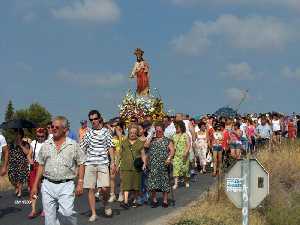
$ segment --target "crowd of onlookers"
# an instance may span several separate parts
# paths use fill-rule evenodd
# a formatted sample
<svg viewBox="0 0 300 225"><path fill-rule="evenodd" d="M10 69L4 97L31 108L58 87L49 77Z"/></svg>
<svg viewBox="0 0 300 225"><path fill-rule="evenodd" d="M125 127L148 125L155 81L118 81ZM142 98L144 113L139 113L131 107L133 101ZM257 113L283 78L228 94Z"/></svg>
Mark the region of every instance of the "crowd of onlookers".
<svg viewBox="0 0 300 225"><path fill-rule="evenodd" d="M119 201L122 208L127 209L148 203L154 208L161 206L165 208L169 205L169 193L183 185L187 189L190 185L190 179L198 173L204 174L211 171L213 176L218 176L222 171L222 164L229 164L248 154L255 154L259 148L264 146L268 148L280 143L284 137L294 141L300 134L300 117L295 115L287 116L278 113L256 114L249 114L232 118L223 116L205 115L199 118L191 118L187 115L179 113L174 116L166 116L160 121L153 121L149 115L141 121L134 119L126 123L117 117L105 122L98 110L92 110L87 114L91 125L89 128L87 120L83 120L77 136L70 130L69 123L65 117L60 116L55 118L45 127L40 127L35 130L35 141L25 138L23 129L17 129L14 143L7 144L4 136L0 135L0 141L2 152L2 166L0 172L1 177L8 173L9 180L14 187L16 196L21 198L24 184L29 187L32 210L27 218L32 219L39 215L36 204L40 191L43 204L42 216L45 216L46 225L54 224L57 219L57 210L68 221L72 224L76 224L76 214L74 210L74 193L81 196L84 188L88 190L88 201L91 212L90 222L95 221L98 217L96 213L96 199L102 196L106 216L112 216L111 202ZM162 192L163 200L159 204L157 192Z"/></svg>

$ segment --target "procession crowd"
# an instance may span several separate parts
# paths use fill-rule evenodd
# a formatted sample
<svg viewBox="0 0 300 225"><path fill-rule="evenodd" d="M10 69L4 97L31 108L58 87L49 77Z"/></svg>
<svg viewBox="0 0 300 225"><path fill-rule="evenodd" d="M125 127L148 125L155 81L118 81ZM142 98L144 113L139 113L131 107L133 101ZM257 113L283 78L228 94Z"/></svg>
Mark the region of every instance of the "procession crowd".
<svg viewBox="0 0 300 225"><path fill-rule="evenodd" d="M74 203L75 195L83 195L83 189L87 189L88 201L91 213L88 220L93 223L98 217L96 210L96 199L102 199L106 216L112 216L111 202L119 201L122 208L129 209L148 203L153 209L160 206L166 208L169 204L169 193L179 188L189 188L191 179L198 173L211 173L211 176L220 176L223 168L249 154L254 154L262 147L271 148L286 139L295 140L300 134L300 117L295 115L289 117L278 113L258 114L249 114L242 116L230 117L211 115L205 115L196 119L184 114L179 113L174 116L166 116L160 121L152 121L151 116L146 116L142 121L135 119L125 123L118 117L105 122L98 110L92 110L87 114L91 125L89 128L87 120L83 120L77 136L72 133L67 118L61 116L55 117L47 127L40 127L35 129L35 140L25 139L23 129L17 129L14 143L6 143L4 135L0 135L0 141L2 152L2 164L0 175L3 176L8 173L9 180L15 188L15 195L21 198L24 184L28 185L32 209L27 218L32 219L39 215L36 204L38 197L42 198L43 207L42 216L45 216L45 225L52 225L58 222L57 211L61 214L61 224L77 224L76 212L74 210ZM162 202L158 202L158 192L162 192Z"/></svg>

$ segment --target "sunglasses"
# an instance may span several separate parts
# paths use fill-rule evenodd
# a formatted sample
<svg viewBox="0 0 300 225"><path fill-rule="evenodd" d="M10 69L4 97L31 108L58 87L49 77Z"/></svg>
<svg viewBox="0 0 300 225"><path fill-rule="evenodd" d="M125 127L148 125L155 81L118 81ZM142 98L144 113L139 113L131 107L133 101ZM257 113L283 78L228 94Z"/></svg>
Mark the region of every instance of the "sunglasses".
<svg viewBox="0 0 300 225"><path fill-rule="evenodd" d="M57 126L53 126L52 124L51 129L60 129L62 127Z"/></svg>
<svg viewBox="0 0 300 225"><path fill-rule="evenodd" d="M91 118L89 119L91 123L93 121L99 120L98 116L97 118Z"/></svg>

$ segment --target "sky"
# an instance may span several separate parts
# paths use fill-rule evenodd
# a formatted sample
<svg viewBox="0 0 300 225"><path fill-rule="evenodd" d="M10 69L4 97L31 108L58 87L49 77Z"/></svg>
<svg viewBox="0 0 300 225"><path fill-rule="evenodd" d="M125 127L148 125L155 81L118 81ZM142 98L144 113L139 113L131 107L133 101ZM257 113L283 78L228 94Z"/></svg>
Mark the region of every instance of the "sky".
<svg viewBox="0 0 300 225"><path fill-rule="evenodd" d="M174 112L184 112L192 115L213 112L223 106L236 107L241 99L246 95L246 101L241 105L240 112L258 112L265 111L300 112L299 98L300 70L299 62L300 42L300 0L294 0L132 0L128 1L120 0L2 0L0 10L0 75L1 79L0 98L0 119L3 120L6 106L9 100L13 101L15 109L23 108L34 102L38 102L48 109L52 115L64 115L71 120L71 127L78 128L80 120L87 119L87 114L90 109L98 109L106 119L118 115L118 105L129 88L135 90L135 80L130 80L128 76L135 61L134 49L138 47L145 51L144 57L151 65L151 88L156 95L160 94L165 104L165 109Z"/></svg>

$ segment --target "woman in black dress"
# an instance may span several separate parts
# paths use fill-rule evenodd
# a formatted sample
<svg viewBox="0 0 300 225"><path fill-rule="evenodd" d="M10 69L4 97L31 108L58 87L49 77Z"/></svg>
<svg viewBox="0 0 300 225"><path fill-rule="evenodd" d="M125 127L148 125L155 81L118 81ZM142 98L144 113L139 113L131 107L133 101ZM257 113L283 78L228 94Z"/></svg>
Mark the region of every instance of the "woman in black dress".
<svg viewBox="0 0 300 225"><path fill-rule="evenodd" d="M29 172L28 168L28 164L27 155L28 154L30 150L30 146L28 142L23 141L24 135L24 131L21 129L19 129L16 138L15 142L10 146L9 157L9 161L8 174L9 180L14 187L15 187L15 192L18 197L21 197L22 193L22 188L24 183L27 182L28 172Z"/></svg>

